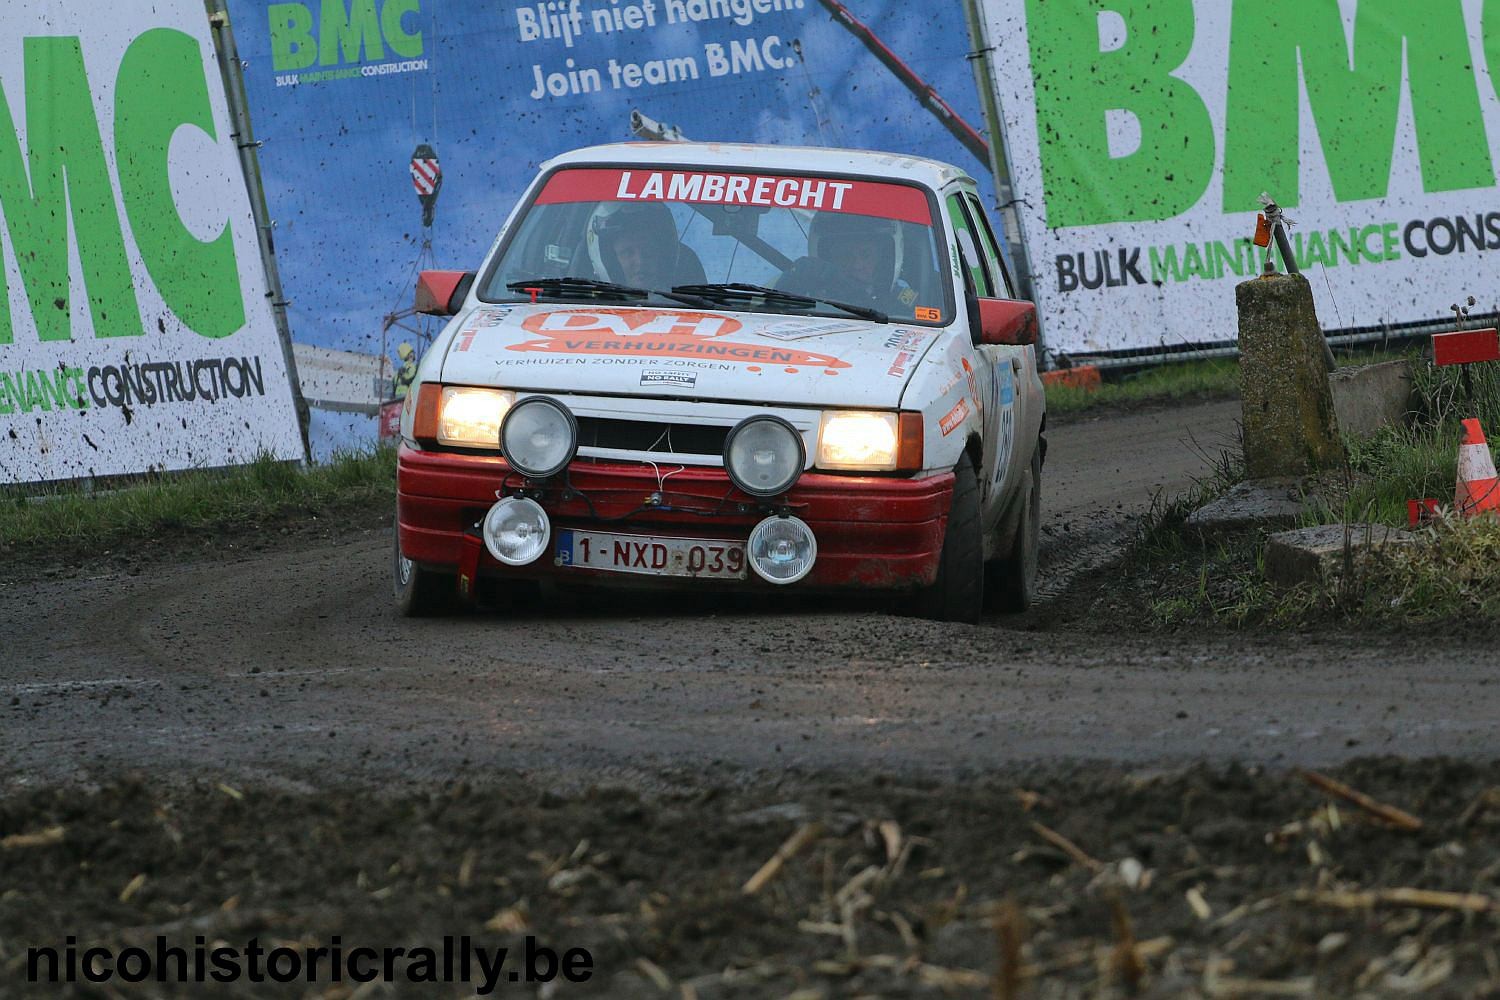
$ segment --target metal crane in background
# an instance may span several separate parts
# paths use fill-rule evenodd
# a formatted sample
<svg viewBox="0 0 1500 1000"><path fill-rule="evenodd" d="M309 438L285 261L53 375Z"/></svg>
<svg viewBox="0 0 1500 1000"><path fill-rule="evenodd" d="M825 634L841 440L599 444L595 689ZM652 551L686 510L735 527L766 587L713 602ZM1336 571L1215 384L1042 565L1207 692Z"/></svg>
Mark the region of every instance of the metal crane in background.
<svg viewBox="0 0 1500 1000"><path fill-rule="evenodd" d="M903 61L865 24L856 17L838 0L819 0L836 22L842 25L906 86L928 111L983 164L993 177L1006 240L1016 271L1016 287L1023 297L1032 298L1032 273L1021 232L1007 164L1000 143L992 145L928 84ZM964 0L971 42L977 50L969 56L975 67L976 82L992 137L999 135L1000 122L991 87L991 76L988 66L988 50L983 45L978 12L972 0Z"/></svg>
<svg viewBox="0 0 1500 1000"><path fill-rule="evenodd" d="M835 20L843 26L858 40L910 90L931 114L988 169L992 169L990 147L979 132L971 125L931 86L894 53L870 28L851 13L845 5L837 0L819 0Z"/></svg>

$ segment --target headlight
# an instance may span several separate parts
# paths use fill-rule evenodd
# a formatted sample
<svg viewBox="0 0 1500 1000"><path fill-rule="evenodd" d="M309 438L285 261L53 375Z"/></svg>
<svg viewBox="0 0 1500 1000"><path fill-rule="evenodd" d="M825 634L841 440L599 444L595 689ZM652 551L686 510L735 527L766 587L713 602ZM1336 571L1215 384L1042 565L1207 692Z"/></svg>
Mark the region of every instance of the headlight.
<svg viewBox="0 0 1500 1000"><path fill-rule="evenodd" d="M438 443L446 445L494 449L499 446L501 423L515 396L511 392L493 389L457 386L444 386L441 391L437 436Z"/></svg>
<svg viewBox="0 0 1500 1000"><path fill-rule="evenodd" d="M500 432L501 451L511 466L528 478L543 479L558 474L572 461L577 449L577 427L575 418L563 404L548 397L537 396L527 398L514 405L505 416Z"/></svg>
<svg viewBox="0 0 1500 1000"><path fill-rule="evenodd" d="M751 566L760 577L773 584L782 585L794 583L804 578L813 567L817 554L816 540L809 526L798 518L790 516L773 516L761 521L752 531L747 544L747 552Z"/></svg>
<svg viewBox="0 0 1500 1000"><path fill-rule="evenodd" d="M500 562L513 566L522 566L535 561L546 549L550 540L550 521L542 507L529 498L508 497L499 501L489 510L483 522L483 538L488 551Z"/></svg>
<svg viewBox="0 0 1500 1000"><path fill-rule="evenodd" d="M783 493L791 488L801 474L805 463L805 450L801 436L790 423L778 417L766 415L748 418L734 427L725 441L724 462L728 475L736 487L753 496L768 497Z"/></svg>
<svg viewBox="0 0 1500 1000"><path fill-rule="evenodd" d="M832 470L889 471L897 469L899 435L897 414L891 413L857 411L823 411L816 464L818 468Z"/></svg>

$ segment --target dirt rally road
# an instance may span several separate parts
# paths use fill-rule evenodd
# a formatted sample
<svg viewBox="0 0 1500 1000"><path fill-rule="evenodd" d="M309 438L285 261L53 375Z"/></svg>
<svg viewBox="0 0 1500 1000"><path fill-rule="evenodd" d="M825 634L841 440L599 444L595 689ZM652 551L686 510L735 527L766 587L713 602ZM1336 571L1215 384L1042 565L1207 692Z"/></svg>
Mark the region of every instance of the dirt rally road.
<svg viewBox="0 0 1500 1000"><path fill-rule="evenodd" d="M272 546L179 564L144 563L132 570L0 582L0 615L8 628L0 693L0 789L110 780L121 773L241 780L298 790L335 776L391 787L516 770L573 787L618 779L647 790L665 780L795 768L939 775L1061 759L1099 758L1131 766L1169 766L1198 760L1327 764L1369 754L1500 756L1500 682L1489 683L1485 658L1460 642L1349 638L1053 634L1001 616L975 627L929 623L832 603L809 608L641 597L602 606L595 597L516 612L413 622L395 619L389 601L389 529L375 524L308 547ZM1054 429L1045 477L1046 564L1052 575L1089 571L1158 488L1181 490L1232 442L1238 403L1219 403L1077 422Z"/></svg>
<svg viewBox="0 0 1500 1000"><path fill-rule="evenodd" d="M462 934L486 948L584 948L595 963L588 983L429 983L393 964L384 983L236 981L213 996L318 998L519 996L723 1000L854 997L1209 998L1265 996L1500 998L1500 694L1487 649L1426 639L1114 635L1054 627L1083 605L1057 581L1100 568L1156 488L1182 489L1233 436L1233 402L1079 422L1052 430L1044 559L1056 611L974 627L932 624L855 607L588 598L543 609L404 623L390 613L388 514L336 529L289 526L264 540L240 531L193 558L114 553L59 574L7 575L0 597L0 995L200 997L207 987L189 981L23 988L30 948L70 939L114 948L217 943L434 949ZM1425 819L1415 835L1329 804L1283 767L1245 767L1255 762L1335 764L1334 776ZM1468 913L1373 907L1360 893L1451 892ZM807 846L755 894L743 887L792 838ZM1039 835L1053 829L1090 857L1081 862Z"/></svg>

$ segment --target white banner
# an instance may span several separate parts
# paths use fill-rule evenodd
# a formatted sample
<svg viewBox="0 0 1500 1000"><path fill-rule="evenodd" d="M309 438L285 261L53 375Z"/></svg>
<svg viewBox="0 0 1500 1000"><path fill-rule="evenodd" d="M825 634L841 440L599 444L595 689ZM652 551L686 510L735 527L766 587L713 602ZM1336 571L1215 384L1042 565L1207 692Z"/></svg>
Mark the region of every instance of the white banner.
<svg viewBox="0 0 1500 1000"><path fill-rule="evenodd" d="M1500 5L1482 0L1117 0L1104 4L1046 0L981 0L1018 206L1048 346L1062 353L1105 352L1235 340L1234 285L1259 273L1264 254L1251 244L1262 191L1286 208L1299 265L1312 284L1325 329L1353 329L1452 318L1448 306L1471 293L1480 300L1475 312L1500 312L1500 92Z"/></svg>
<svg viewBox="0 0 1500 1000"><path fill-rule="evenodd" d="M250 209L202 0L120 0L107 4L45 0L7 4L0 11L0 238L3 247L5 312L0 313L0 482L28 482L243 463L262 453L289 460L303 455L289 385L269 303Z"/></svg>

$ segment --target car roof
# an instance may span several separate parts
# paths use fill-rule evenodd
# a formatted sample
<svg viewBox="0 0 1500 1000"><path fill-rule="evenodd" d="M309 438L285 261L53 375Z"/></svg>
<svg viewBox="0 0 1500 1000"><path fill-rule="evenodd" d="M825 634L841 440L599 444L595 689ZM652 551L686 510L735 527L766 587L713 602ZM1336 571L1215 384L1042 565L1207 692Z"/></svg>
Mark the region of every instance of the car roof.
<svg viewBox="0 0 1500 1000"><path fill-rule="evenodd" d="M966 172L950 164L931 159L887 152L820 147L692 142L647 141L607 144L581 148L556 156L542 165L544 170L567 165L611 163L652 166L710 166L744 170L788 170L819 173L882 176L917 182L937 190L956 180L970 180Z"/></svg>

